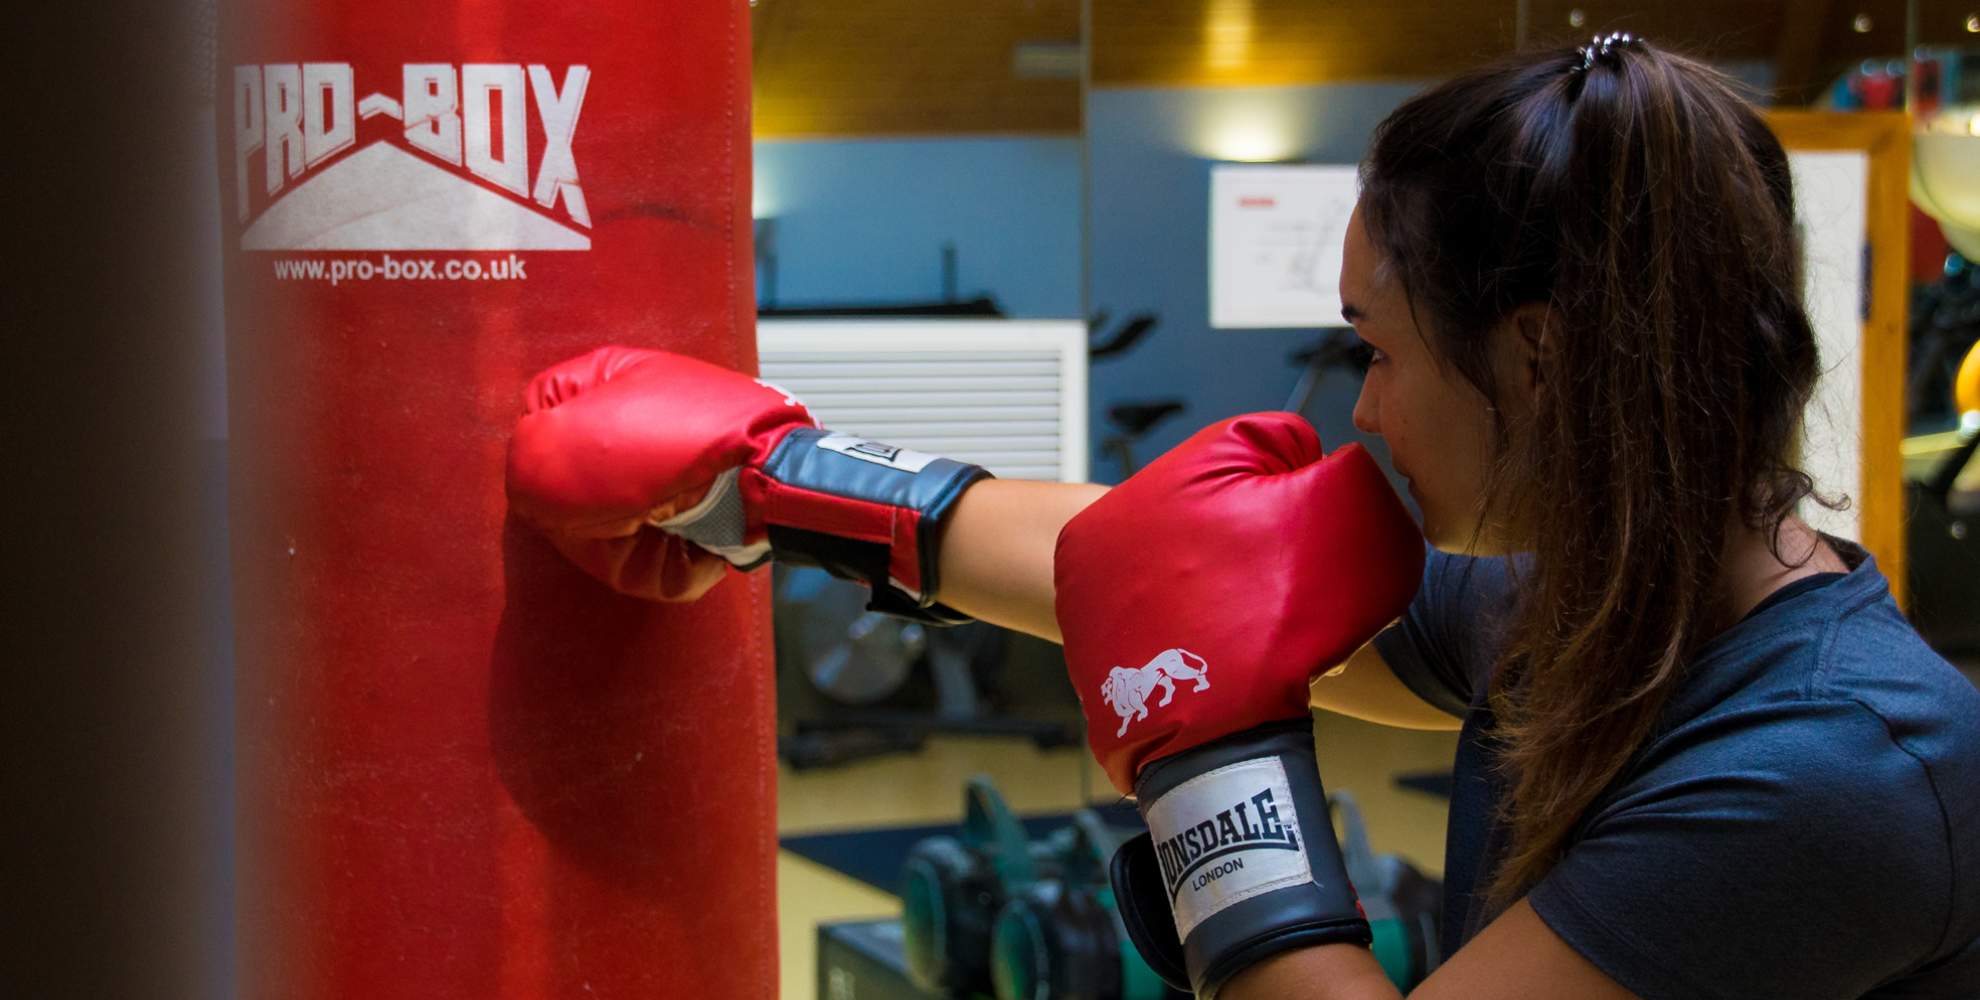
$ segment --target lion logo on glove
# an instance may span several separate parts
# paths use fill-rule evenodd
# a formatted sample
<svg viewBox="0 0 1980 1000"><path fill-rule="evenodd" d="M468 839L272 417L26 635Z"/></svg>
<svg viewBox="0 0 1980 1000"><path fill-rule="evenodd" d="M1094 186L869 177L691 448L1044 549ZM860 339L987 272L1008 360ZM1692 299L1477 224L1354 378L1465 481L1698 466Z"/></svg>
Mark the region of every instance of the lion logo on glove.
<svg viewBox="0 0 1980 1000"><path fill-rule="evenodd" d="M1116 738L1123 737L1131 721L1148 718L1147 696L1158 688L1164 693L1156 708L1168 705L1175 695L1175 680L1196 681L1191 692L1200 692L1209 688L1206 663L1201 657L1180 648L1172 648L1159 653L1147 664L1138 668L1114 667L1101 685L1100 695L1122 719Z"/></svg>

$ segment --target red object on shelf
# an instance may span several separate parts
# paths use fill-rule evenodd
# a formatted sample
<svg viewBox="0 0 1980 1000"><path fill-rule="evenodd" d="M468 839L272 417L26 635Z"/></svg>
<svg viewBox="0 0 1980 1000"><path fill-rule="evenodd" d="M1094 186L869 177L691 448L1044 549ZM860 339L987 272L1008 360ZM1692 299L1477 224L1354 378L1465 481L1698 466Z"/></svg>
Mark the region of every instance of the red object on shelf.
<svg viewBox="0 0 1980 1000"><path fill-rule="evenodd" d="M1935 284L1944 277L1944 267L1951 248L1938 221L1914 205L1909 205L1910 221L1909 227L1911 279L1914 284Z"/></svg>

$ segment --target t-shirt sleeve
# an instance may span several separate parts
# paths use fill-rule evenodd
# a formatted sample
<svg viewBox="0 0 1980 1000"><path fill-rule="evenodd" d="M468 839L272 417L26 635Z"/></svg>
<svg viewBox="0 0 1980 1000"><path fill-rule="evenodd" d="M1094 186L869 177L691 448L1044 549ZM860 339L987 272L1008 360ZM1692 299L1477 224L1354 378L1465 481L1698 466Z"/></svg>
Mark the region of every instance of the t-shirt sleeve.
<svg viewBox="0 0 1980 1000"><path fill-rule="evenodd" d="M1495 629L1510 598L1510 584L1503 560L1450 555L1431 548L1426 556L1424 574L1419 591L1402 617L1373 640L1376 648L1397 678L1421 699L1455 717L1465 717L1496 655Z"/></svg>
<svg viewBox="0 0 1980 1000"><path fill-rule="evenodd" d="M1709 733L1670 737L1652 747L1649 766L1595 811L1570 849L1527 898L1543 921L1571 947L1641 998L1857 997L1926 956L1948 927L1954 880L1943 812L1923 766L1892 739L1879 717L1855 702L1788 702L1712 720Z"/></svg>

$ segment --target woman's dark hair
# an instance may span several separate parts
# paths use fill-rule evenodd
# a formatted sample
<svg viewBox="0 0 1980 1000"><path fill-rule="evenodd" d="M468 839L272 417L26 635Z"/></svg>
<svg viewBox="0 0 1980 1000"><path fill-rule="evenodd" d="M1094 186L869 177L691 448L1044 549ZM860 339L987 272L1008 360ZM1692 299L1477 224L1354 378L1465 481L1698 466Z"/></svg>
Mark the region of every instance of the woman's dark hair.
<svg viewBox="0 0 1980 1000"><path fill-rule="evenodd" d="M1498 439L1480 519L1506 525L1532 552L1519 574L1519 602L1489 690L1508 793L1509 847L1485 891L1489 913L1504 909L1555 864L1584 814L1644 745L1686 664L1714 629L1724 548L1737 523L1777 539L1781 524L1814 486L1796 464L1801 418L1818 376L1816 340L1802 303L1802 270L1789 164L1781 145L1732 80L1707 65L1636 42L1585 61L1583 50L1530 54L1467 73L1405 103L1379 127L1363 169L1362 217L1386 268L1401 283L1434 354L1478 388L1494 408ZM1545 314L1533 404L1509 410L1495 377L1490 340L1522 307L1545 306Z"/></svg>

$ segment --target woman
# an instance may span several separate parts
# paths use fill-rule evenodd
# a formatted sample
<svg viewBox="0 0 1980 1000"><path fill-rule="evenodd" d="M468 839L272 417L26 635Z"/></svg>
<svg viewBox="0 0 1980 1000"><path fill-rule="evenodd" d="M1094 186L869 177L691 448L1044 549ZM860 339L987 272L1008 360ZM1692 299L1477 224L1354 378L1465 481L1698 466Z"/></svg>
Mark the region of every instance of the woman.
<svg viewBox="0 0 1980 1000"><path fill-rule="evenodd" d="M1762 120L1718 71L1622 36L1587 49L1511 61L1462 76L1406 103L1377 130L1340 282L1347 316L1371 353L1355 424L1385 439L1436 550L1405 617L1311 689L1314 705L1377 722L1430 729L1462 724L1447 855L1446 964L1414 994L1425 997L1980 996L1980 695L1908 628L1873 563L1858 546L1816 533L1793 512L1813 486L1792 463L1819 362L1806 314L1787 158ZM1051 557L1056 528L1095 497L1095 489L984 481L965 493L943 545L943 600L982 617L1051 637ZM1226 997L1392 997L1350 944L1284 952L1231 980Z"/></svg>
<svg viewBox="0 0 1980 1000"><path fill-rule="evenodd" d="M1411 601L1417 540L1363 455L1318 459L1310 427L1282 414L1215 424L1116 489L984 479L981 469L825 433L795 399L738 374L665 353L608 348L539 375L510 453L511 504L595 575L630 593L684 601L773 555L827 566L875 584L876 606L944 621L962 613L1063 642L1082 697L1119 702L1090 720L1109 776L1150 806L1150 774L1180 810L1235 800L1192 792L1265 760L1292 761L1313 668L1312 705L1395 726L1461 730L1447 848L1446 962L1414 995L1431 998L1980 996L1980 694L1917 637L1863 549L1812 530L1793 511L1818 495L1794 463L1801 418L1817 379L1786 156L1761 119L1716 70L1618 35L1582 49L1518 59L1461 76L1406 103L1380 127L1368 156L1340 279L1346 313L1370 352L1356 426L1385 438L1434 548ZM1295 887L1233 894L1177 921L1190 978L1228 1000L1395 997L1370 955L1352 892L1309 872ZM1318 783L1311 758L1275 773L1284 795L1229 809L1233 836L1282 835L1288 801L1308 810ZM1085 641L1165 631L1194 616L1239 652L1210 659L1194 640L1169 642L1183 671ZM1184 822L1157 850L1173 884L1200 855ZM1348 538L1341 568L1279 541L1326 534ZM1190 714L1191 744L1164 746L1159 713ZM1258 490L1323 481L1334 485L1267 505ZM1303 916L1251 903L1299 891ZM1240 465L1245 489L1198 488ZM1116 670L1147 682L1119 697ZM1235 766L1222 756L1237 737L1249 741ZM1272 672L1272 706L1250 693Z"/></svg>

